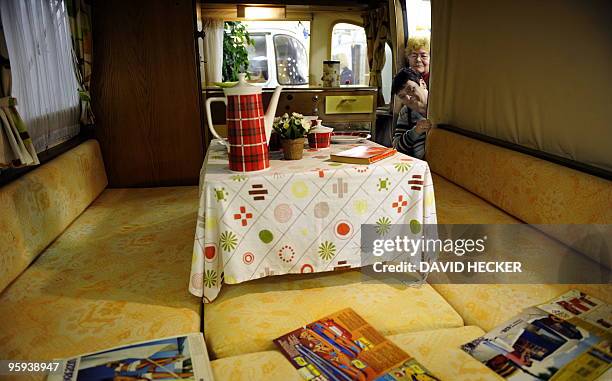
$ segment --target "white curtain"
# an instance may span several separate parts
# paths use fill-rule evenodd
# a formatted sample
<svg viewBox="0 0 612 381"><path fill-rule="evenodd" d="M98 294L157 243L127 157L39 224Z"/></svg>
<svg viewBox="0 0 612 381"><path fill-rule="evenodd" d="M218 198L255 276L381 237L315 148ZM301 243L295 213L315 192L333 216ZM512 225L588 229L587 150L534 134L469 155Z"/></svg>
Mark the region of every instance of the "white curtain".
<svg viewBox="0 0 612 381"><path fill-rule="evenodd" d="M18 109L27 127L37 152L42 151L69 139L79 133L79 109L78 86L73 65L69 24L65 5L62 0L0 0L0 13L11 65L12 83L12 96L18 100Z"/></svg>
<svg viewBox="0 0 612 381"><path fill-rule="evenodd" d="M205 34L204 41L205 67L205 75L206 83L209 84L222 81L223 49L223 37L224 23L222 19L203 18L203 30Z"/></svg>

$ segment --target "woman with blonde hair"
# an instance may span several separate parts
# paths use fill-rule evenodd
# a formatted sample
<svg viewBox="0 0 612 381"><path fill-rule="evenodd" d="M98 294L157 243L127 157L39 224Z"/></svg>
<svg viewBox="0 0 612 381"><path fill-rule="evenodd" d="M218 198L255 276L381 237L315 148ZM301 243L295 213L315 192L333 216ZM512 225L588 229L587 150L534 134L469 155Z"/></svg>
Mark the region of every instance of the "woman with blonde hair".
<svg viewBox="0 0 612 381"><path fill-rule="evenodd" d="M430 42L428 37L409 37L405 52L407 61L408 59L409 67L419 73L420 73L427 86L429 86L429 79L430 71L429 73L430 53Z"/></svg>

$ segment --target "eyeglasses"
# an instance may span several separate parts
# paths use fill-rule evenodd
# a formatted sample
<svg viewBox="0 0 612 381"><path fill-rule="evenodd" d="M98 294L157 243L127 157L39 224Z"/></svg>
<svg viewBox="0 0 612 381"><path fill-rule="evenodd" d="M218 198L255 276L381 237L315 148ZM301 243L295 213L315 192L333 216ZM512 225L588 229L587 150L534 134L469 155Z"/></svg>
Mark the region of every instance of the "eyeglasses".
<svg viewBox="0 0 612 381"><path fill-rule="evenodd" d="M417 59L419 56L422 59L427 59L429 58L429 54L427 53L412 53L408 56L412 59Z"/></svg>

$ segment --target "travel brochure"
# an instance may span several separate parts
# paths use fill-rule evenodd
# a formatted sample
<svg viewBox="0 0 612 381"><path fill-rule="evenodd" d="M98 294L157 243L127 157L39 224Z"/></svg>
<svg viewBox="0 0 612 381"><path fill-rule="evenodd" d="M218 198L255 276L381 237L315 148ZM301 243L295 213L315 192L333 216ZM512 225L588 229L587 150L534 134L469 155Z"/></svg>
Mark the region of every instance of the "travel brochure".
<svg viewBox="0 0 612 381"><path fill-rule="evenodd" d="M51 374L47 377L48 381L62 380L67 381L95 381L118 380L124 381L135 380L176 380L213 381L212 372L204 339L201 333L195 333L182 336L178 336L155 340L111 349L67 359L61 361L60 372Z"/></svg>
<svg viewBox="0 0 612 381"><path fill-rule="evenodd" d="M612 373L610 367L612 362L611 339L612 307L604 302L576 290L572 290L546 303L525 309L522 313L495 328L486 334L462 346L462 349L504 378L514 381L551 380L557 381L611 379Z"/></svg>
<svg viewBox="0 0 612 381"><path fill-rule="evenodd" d="M274 340L274 342L303 378L310 381L350 381L354 380L365 381L375 380L380 381L434 381L439 380L413 358L378 332L349 307L293 331Z"/></svg>
<svg viewBox="0 0 612 381"><path fill-rule="evenodd" d="M572 290L548 302L523 310L520 314L482 336L462 346L463 350L507 380L514 381L584 381L612 379L612 306L577 290ZM309 381L438 381L440 380L411 356L378 332L353 310L348 308L327 316L275 339L274 342L303 378ZM213 381L213 376L205 343L201 332L129 345L62 360L59 371L48 376L48 381L159 380L176 380Z"/></svg>

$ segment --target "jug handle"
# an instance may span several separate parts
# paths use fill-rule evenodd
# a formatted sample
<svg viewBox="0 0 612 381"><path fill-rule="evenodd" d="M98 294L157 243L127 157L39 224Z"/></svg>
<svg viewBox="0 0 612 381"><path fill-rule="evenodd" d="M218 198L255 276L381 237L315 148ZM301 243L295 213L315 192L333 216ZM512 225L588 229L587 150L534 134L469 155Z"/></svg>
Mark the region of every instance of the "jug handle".
<svg viewBox="0 0 612 381"><path fill-rule="evenodd" d="M227 106L227 102L225 97L213 97L207 99L205 103L206 114L208 122L208 126L211 132L215 138L220 139L220 143L226 146L226 147L229 152L229 143L225 139L220 136L213 126L210 106L212 102L224 102Z"/></svg>

